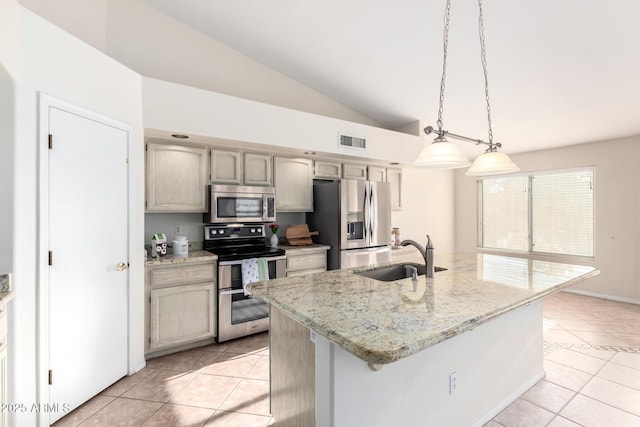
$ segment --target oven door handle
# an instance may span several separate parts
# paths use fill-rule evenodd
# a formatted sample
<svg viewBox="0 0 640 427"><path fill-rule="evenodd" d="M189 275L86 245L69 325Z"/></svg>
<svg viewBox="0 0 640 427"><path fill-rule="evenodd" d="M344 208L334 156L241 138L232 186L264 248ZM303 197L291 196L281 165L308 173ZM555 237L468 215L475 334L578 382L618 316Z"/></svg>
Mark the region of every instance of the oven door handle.
<svg viewBox="0 0 640 427"><path fill-rule="evenodd" d="M219 290L219 294L222 295L231 295L244 293L244 290L242 289L236 289L232 290Z"/></svg>
<svg viewBox="0 0 640 427"><path fill-rule="evenodd" d="M219 266L240 265L241 265L242 260L233 260L231 261L223 261L218 263ZM270 256L262 257L255 257L258 258L266 258L269 260L267 261L272 261L285 260L286 256L282 255L284 256L280 256L268 257Z"/></svg>

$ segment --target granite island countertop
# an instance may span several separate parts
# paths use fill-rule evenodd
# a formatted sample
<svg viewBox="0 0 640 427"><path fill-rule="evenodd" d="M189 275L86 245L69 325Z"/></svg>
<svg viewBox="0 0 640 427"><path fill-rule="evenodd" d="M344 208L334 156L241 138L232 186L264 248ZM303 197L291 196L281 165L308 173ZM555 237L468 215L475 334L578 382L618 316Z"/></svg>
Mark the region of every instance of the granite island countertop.
<svg viewBox="0 0 640 427"><path fill-rule="evenodd" d="M248 284L249 291L256 297L266 301L325 338L366 362L374 364L391 363L467 331L502 314L537 300L596 275L600 272L592 267L485 254L438 255L436 265L449 269L435 274L433 280L421 275L415 283L410 278L387 282L366 278L354 272L382 267L378 266L333 271Z"/></svg>

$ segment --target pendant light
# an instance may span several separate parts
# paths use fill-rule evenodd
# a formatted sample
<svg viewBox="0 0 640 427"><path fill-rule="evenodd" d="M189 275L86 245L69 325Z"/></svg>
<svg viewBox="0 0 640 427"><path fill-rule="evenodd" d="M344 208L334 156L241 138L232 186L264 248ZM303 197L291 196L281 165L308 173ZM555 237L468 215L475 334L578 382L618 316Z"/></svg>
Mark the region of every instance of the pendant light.
<svg viewBox="0 0 640 427"><path fill-rule="evenodd" d="M426 135L436 132L437 136L431 144L427 143L416 160L415 165L430 168L441 168L454 169L468 166L469 162L457 146L447 141L447 136L479 145L488 145L486 151L477 158L465 174L475 176L492 175L516 172L520 169L511 161L507 155L497 150L502 147L501 143L494 143L491 123L487 68L482 5L482 0L478 0L479 8L479 31L481 50L481 59L485 84L485 95L487 106L488 132L489 142L470 138L452 133L443 129L443 123L442 118L444 99L448 45L448 40L451 0L447 0L445 11L445 25L443 35L443 65L440 92L439 107L437 125L439 129L435 130L432 126L427 126L424 130Z"/></svg>

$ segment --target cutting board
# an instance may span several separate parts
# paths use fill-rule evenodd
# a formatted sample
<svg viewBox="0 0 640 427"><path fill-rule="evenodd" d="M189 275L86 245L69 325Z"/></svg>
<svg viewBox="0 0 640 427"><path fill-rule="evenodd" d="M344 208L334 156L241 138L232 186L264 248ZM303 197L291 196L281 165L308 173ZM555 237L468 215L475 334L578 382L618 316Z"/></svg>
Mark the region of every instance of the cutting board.
<svg viewBox="0 0 640 427"><path fill-rule="evenodd" d="M303 245L310 245L313 243L310 236L319 234L319 232L317 231L310 232L307 224L300 224L287 227L285 234L288 241L290 245L294 246Z"/></svg>

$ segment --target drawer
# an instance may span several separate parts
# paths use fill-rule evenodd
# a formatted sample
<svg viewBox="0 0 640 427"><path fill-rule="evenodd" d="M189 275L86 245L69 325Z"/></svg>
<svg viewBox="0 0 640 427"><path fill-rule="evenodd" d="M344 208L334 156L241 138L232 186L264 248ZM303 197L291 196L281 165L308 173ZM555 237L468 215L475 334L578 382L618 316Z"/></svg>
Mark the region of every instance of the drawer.
<svg viewBox="0 0 640 427"><path fill-rule="evenodd" d="M215 281L216 273L216 263L209 264L185 265L160 268L152 268L149 273L150 285L153 287L158 287L170 285L176 285L201 282L210 281Z"/></svg>
<svg viewBox="0 0 640 427"><path fill-rule="evenodd" d="M291 277L298 276L307 275L315 273L325 272L327 268L317 268L313 269L303 270L293 271L289 271L286 273L286 277Z"/></svg>
<svg viewBox="0 0 640 427"><path fill-rule="evenodd" d="M320 268L326 269L326 265L327 257L326 251L323 251L319 253L314 253L302 255L292 256L287 256L287 271L306 270Z"/></svg>

